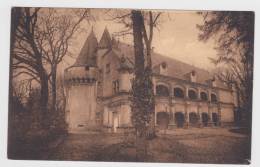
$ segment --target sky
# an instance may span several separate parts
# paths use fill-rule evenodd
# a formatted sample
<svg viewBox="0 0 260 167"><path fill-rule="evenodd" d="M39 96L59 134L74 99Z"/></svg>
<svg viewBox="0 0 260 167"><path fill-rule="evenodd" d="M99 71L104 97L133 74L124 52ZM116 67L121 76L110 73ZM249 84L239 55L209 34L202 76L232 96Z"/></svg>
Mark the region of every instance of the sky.
<svg viewBox="0 0 260 167"><path fill-rule="evenodd" d="M163 55L179 60L203 69L210 70L216 67L210 62L209 58L214 58L218 54L214 48L215 44L213 38L206 42L199 41L198 38L199 31L195 25L203 23L203 18L194 11L170 11L165 10L159 19L160 19L159 29L154 29L154 36L152 46L154 47L154 51ZM114 21L110 21L107 17L104 17L104 12L99 9L94 9L94 15L98 16L95 22L88 23L84 23L83 29L76 36L74 46L74 54L76 58L78 54L92 28L97 37L99 41L106 26L109 31L112 34L119 31L123 29L123 25ZM132 37L130 35L122 37L118 37L120 41L131 44L133 43ZM69 64L70 64L76 60L70 60Z"/></svg>

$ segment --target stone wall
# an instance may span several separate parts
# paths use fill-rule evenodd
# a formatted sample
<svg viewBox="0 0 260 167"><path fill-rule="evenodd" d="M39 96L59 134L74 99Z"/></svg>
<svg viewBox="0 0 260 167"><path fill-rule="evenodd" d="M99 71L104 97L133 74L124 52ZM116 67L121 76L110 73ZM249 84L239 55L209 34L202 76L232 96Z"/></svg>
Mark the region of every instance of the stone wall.
<svg viewBox="0 0 260 167"><path fill-rule="evenodd" d="M89 84L84 85L74 85L70 86L67 97L68 99L68 113L67 118L69 125L69 129L72 130L76 130L92 128L97 124L95 124L96 118L96 103L96 85L94 84Z"/></svg>

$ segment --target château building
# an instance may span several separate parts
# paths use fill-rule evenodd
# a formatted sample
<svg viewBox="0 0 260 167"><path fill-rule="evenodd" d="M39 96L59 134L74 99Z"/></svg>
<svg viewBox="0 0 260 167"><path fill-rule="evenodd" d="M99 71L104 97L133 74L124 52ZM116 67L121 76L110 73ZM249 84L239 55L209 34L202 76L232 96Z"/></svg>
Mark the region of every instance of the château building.
<svg viewBox="0 0 260 167"><path fill-rule="evenodd" d="M134 50L133 46L117 41L111 37L107 29L105 29L99 43L93 31L88 36L76 60L75 64L65 70L64 77L66 88L66 116L69 132L77 131L98 130L110 132L119 132L132 127L131 122L131 85L134 75ZM153 70L153 79L155 98L155 120L157 128L207 127L205 126L222 126L234 123L235 94L233 90L218 80L207 71L182 62L153 52L152 54Z"/></svg>

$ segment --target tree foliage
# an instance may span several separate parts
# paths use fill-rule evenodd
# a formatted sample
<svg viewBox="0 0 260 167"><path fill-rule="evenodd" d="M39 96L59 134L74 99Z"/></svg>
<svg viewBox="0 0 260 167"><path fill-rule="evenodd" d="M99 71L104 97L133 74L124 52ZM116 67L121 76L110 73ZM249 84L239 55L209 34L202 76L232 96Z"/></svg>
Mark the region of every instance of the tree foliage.
<svg viewBox="0 0 260 167"><path fill-rule="evenodd" d="M113 34L115 36L120 36L133 35L133 42L135 50L135 78L132 86L133 94L133 98L132 121L135 127L140 129L140 131L146 131L143 133L150 133L151 137L155 135L155 105L153 88L152 75L152 44L154 29L158 27L161 14L161 12L150 11L132 10L133 11L125 10L116 10L116 12L112 12L109 10L105 13L108 14L111 20L124 25L124 28L120 31Z"/></svg>
<svg viewBox="0 0 260 167"><path fill-rule="evenodd" d="M62 9L55 9L51 8L47 9L39 8L13 8L13 19L16 20L14 24L15 29L12 35L13 50L12 55L12 70L13 78L21 77L18 79L34 81L40 85L41 89L41 100L42 112L46 112L49 98L49 88L51 88L51 97L52 101L51 105L51 109L55 111L56 101L56 82L58 65L66 55L70 55L69 48L72 44L73 35L79 30L81 22L88 18L89 18L89 10L81 9L66 11Z"/></svg>
<svg viewBox="0 0 260 167"><path fill-rule="evenodd" d="M212 60L216 64L225 64L226 68L220 72L218 72L218 77L223 81L229 84L235 84L235 86L238 90L241 97L237 97L242 100L242 103L244 111L251 112L252 108L252 100L253 78L253 69L254 57L253 59L254 51L254 13L250 12L240 11L242 12L228 11L214 12L200 12L204 19L204 23L202 25L198 25L199 31L200 29L199 40L206 41L210 38L215 38L217 43L217 49L219 53L217 58Z"/></svg>
<svg viewBox="0 0 260 167"><path fill-rule="evenodd" d="M14 80L12 79L21 75L24 77L25 76L30 79L35 81L40 84L41 88L40 100L41 112L43 113L47 111L48 97L48 79L47 72L44 68L43 55L38 47L35 37L36 33L36 27L38 19L38 13L41 8L14 8L13 10L12 19L16 20L16 25L12 25L15 27L11 39L12 39L11 43L12 49L11 55L12 61L11 60L12 70L11 76L12 74L11 82Z"/></svg>
<svg viewBox="0 0 260 167"><path fill-rule="evenodd" d="M51 85L51 91L52 97L51 110L55 112L56 108L57 95L56 93L57 85L56 87L57 77L57 72L58 66L66 55L68 56L72 55L70 53L69 47L72 46L73 35L80 29L80 24L85 20L90 19L90 10L84 9L70 10L66 9L66 13L63 9L55 9L51 8L49 9L45 9L38 18L38 22L37 27L35 38L38 47L43 55L43 60L45 64L45 68L47 69L48 73L48 78Z"/></svg>

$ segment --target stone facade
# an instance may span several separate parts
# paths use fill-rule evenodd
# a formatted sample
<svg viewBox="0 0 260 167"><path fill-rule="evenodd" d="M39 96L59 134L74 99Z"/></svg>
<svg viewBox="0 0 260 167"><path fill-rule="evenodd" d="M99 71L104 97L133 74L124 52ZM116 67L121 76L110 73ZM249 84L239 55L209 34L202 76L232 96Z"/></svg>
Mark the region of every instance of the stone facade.
<svg viewBox="0 0 260 167"><path fill-rule="evenodd" d="M74 65L65 70L65 79L67 103L66 112L67 121L69 126L69 131L100 130L110 132L120 132L125 130L131 128L131 84L134 76L133 71L134 54L132 46L122 43L110 37L108 30L106 28L99 43L98 43L93 30L89 35ZM154 52L152 55L153 63L153 80L156 105L155 108L155 119L157 127L162 129L167 128L178 128L194 126L194 127L217 126L232 124L234 121L235 96L232 90L212 76L206 71L173 59L167 58Z"/></svg>

